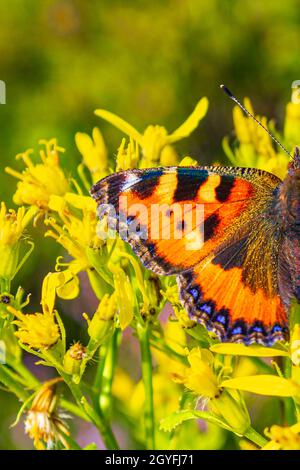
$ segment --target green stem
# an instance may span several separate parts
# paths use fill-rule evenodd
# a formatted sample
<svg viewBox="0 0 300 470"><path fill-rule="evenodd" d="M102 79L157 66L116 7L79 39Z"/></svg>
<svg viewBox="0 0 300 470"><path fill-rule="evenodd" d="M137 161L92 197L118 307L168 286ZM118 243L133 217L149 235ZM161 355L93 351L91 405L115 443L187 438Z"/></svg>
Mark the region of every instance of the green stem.
<svg viewBox="0 0 300 470"><path fill-rule="evenodd" d="M71 402L61 397L59 401L61 406L64 410L66 410L70 412L74 415L88 422L91 422L91 418L80 408L74 403Z"/></svg>
<svg viewBox="0 0 300 470"><path fill-rule="evenodd" d="M26 382L28 387L32 390L34 390L41 386L40 382L27 368L22 362L16 361L10 361L10 365L24 378ZM65 399L61 398L60 401L62 407L68 411L72 412L76 416L77 416L91 423L91 419L75 404Z"/></svg>
<svg viewBox="0 0 300 470"><path fill-rule="evenodd" d="M284 398L283 401L284 420L284 424L290 426L294 424L295 422L295 413L296 411L294 402L292 398ZM287 358L282 358L283 367L284 375L285 378L290 379L291 377L292 368L292 364L290 358L286 357Z"/></svg>
<svg viewBox="0 0 300 470"><path fill-rule="evenodd" d="M245 434L244 436L259 447L261 448L262 447L266 445L268 441L264 437L251 427L249 427L249 428Z"/></svg>
<svg viewBox="0 0 300 470"><path fill-rule="evenodd" d="M274 373L274 368L272 367L268 364L264 362L261 358L252 356L254 357L249 357L249 358L259 370L261 373L272 374Z"/></svg>
<svg viewBox="0 0 300 470"><path fill-rule="evenodd" d="M140 344L141 351L142 367L142 377L144 385L145 394L144 413L145 428L146 438L146 444L148 449L155 450L155 429L154 412L153 391L152 368L152 359L150 347L150 336L148 327L138 324L137 327L137 332Z"/></svg>
<svg viewBox="0 0 300 470"><path fill-rule="evenodd" d="M22 362L13 360L8 361L8 362L11 367L22 376L26 383L27 387L31 389L35 389L41 385L39 380L34 376Z"/></svg>
<svg viewBox="0 0 300 470"><path fill-rule="evenodd" d="M96 372L94 380L94 384L93 386L96 391L100 391L101 389L102 380L103 372L105 365L105 359L107 355L109 346L109 341L111 340L106 340L100 347L98 350L98 363Z"/></svg>
<svg viewBox="0 0 300 470"><path fill-rule="evenodd" d="M9 280L5 278L0 278L0 294L5 293L9 293L10 291L10 284L11 286L10 280Z"/></svg>
<svg viewBox="0 0 300 470"><path fill-rule="evenodd" d="M99 405L101 410L105 417L109 415L111 407L112 395L112 386L114 374L118 353L118 348L119 330L116 330L111 338L107 349L107 353L105 358L104 367L102 371L101 383L100 388Z"/></svg>
<svg viewBox="0 0 300 470"><path fill-rule="evenodd" d="M71 379L67 376L61 372L59 373L64 379L76 401L79 407L91 420L98 429L100 433L104 443L108 450L116 450L119 448L113 432L101 413L97 413L90 405L84 395L83 395L79 386L73 383Z"/></svg>
<svg viewBox="0 0 300 470"><path fill-rule="evenodd" d="M29 395L28 394L22 385L16 381L9 371L6 366L2 365L0 365L0 382L1 382L22 401L23 401L27 400Z"/></svg>
<svg viewBox="0 0 300 470"><path fill-rule="evenodd" d="M87 415L100 432L101 436L106 447L110 450L115 450L119 448L113 432L101 413L97 413L91 406L82 392L79 385L74 383L69 375L64 372L61 365L55 358L51 353L44 351L44 355L47 360L52 363L69 388L78 406L85 415Z"/></svg>
<svg viewBox="0 0 300 470"><path fill-rule="evenodd" d="M187 366L188 362L186 357L180 354L175 351L162 340L162 339L152 335L150 339L151 346L160 351L164 353L178 361Z"/></svg>

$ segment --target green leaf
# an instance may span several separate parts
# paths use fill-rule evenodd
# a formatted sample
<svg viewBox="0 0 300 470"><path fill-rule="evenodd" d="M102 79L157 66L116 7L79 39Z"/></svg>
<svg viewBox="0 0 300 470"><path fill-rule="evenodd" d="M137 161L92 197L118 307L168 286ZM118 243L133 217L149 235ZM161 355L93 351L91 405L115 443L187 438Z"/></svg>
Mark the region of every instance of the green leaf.
<svg viewBox="0 0 300 470"><path fill-rule="evenodd" d="M169 432L185 421L192 419L202 419L208 422L219 426L225 429L232 431L232 429L221 419L215 415L209 412L192 410L181 410L183 411L178 411L172 414L160 422L160 429L166 432Z"/></svg>
<svg viewBox="0 0 300 470"><path fill-rule="evenodd" d="M210 337L205 327L199 324L194 327L185 329L185 332L190 336L200 342L201 343L197 346L203 347L207 347L211 344L213 340Z"/></svg>
<svg viewBox="0 0 300 470"><path fill-rule="evenodd" d="M97 448L96 444L92 442L93 443L90 443L83 448L82 450L97 450Z"/></svg>

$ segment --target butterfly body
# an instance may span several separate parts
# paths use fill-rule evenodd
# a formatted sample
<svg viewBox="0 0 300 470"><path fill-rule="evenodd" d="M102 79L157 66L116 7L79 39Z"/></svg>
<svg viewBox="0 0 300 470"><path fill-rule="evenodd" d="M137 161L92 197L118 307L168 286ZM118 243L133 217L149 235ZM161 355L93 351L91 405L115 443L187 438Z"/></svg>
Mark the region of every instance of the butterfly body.
<svg viewBox="0 0 300 470"><path fill-rule="evenodd" d="M300 169L292 169L278 189L277 202L275 211L278 222L281 228L283 237L279 259L279 291L285 305L289 307L291 299L294 297L300 302Z"/></svg>
<svg viewBox="0 0 300 470"><path fill-rule="evenodd" d="M300 302L300 180L299 159L295 157L284 182L274 175L257 169L214 166L194 167L169 167L140 170L128 170L108 176L94 185L91 192L98 205L99 216L103 216L102 206L108 204L115 210L107 216L109 223L114 223L123 238L128 241L145 266L158 274L177 276L180 297L190 317L215 332L222 341L234 341L249 344L255 342L268 345L288 337L288 313L293 296ZM203 209L200 223L195 216L199 207ZM191 248L194 242L201 240L201 246Z"/></svg>

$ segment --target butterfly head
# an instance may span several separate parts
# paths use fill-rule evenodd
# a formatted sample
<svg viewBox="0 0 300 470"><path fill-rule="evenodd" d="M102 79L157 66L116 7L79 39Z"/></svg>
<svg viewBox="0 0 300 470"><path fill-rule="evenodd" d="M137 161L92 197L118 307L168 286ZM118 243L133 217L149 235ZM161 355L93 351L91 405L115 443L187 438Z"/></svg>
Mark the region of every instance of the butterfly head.
<svg viewBox="0 0 300 470"><path fill-rule="evenodd" d="M295 147L293 158L291 162L289 163L288 168L288 172L291 176L292 175L294 174L296 170L300 170L300 151L299 147Z"/></svg>

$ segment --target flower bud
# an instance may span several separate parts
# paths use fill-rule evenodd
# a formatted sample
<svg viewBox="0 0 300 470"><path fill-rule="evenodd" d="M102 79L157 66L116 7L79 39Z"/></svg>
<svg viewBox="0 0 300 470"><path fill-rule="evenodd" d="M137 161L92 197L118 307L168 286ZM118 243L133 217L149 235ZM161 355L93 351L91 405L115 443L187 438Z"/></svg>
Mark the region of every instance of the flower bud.
<svg viewBox="0 0 300 470"><path fill-rule="evenodd" d="M114 296L109 296L107 293L102 299L92 319L88 321L87 315L84 315L88 322L88 333L91 339L92 344L102 344L107 338L111 336L114 330L114 315L116 311L116 307L115 300Z"/></svg>
<svg viewBox="0 0 300 470"><path fill-rule="evenodd" d="M16 272L19 260L20 242L18 242L14 245L0 245L0 278L8 280L12 280Z"/></svg>
<svg viewBox="0 0 300 470"><path fill-rule="evenodd" d="M77 342L71 346L67 351L64 356L63 363L64 368L66 373L72 375L79 375L80 373L80 369L82 362L82 361L86 356L86 348L78 342Z"/></svg>
<svg viewBox="0 0 300 470"><path fill-rule="evenodd" d="M99 129L95 127L92 133L92 139L88 134L77 132L75 136L75 141L79 151L83 158L83 162L90 172L94 183L105 176L108 172L107 168L108 156L107 149L102 135Z"/></svg>
<svg viewBox="0 0 300 470"><path fill-rule="evenodd" d="M238 435L244 435L248 429L250 425L250 418L247 410L244 404L240 398L238 393L235 392L236 398L233 393L225 389L226 390L220 390L220 394L214 398L211 399L209 403L211 410L217 414L219 414Z"/></svg>

